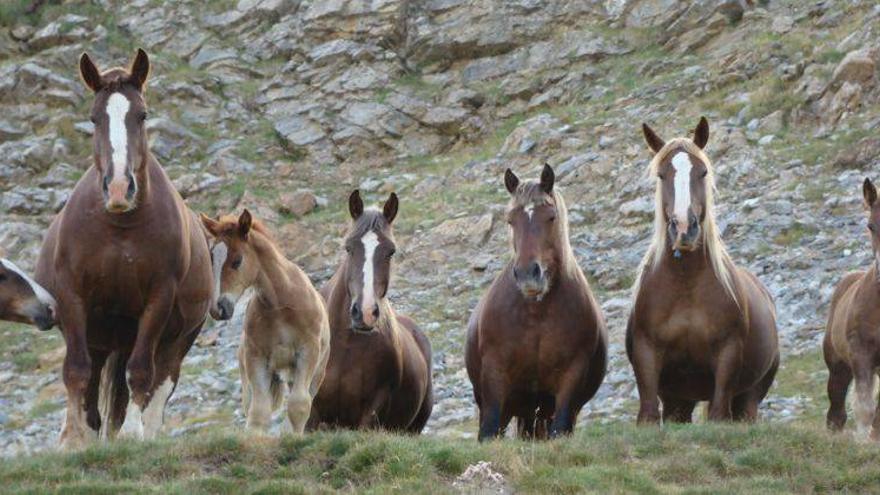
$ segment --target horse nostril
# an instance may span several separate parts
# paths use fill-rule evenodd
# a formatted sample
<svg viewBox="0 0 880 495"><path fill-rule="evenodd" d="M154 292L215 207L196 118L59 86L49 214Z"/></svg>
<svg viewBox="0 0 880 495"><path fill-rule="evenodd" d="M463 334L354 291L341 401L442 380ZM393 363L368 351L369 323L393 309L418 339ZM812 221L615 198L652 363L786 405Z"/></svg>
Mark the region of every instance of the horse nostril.
<svg viewBox="0 0 880 495"><path fill-rule="evenodd" d="M351 308L351 318L356 321L361 321L362 319L362 315L361 310L358 304L353 304Z"/></svg>
<svg viewBox="0 0 880 495"><path fill-rule="evenodd" d="M541 269L539 264L534 262L533 262L530 267L530 272L532 277L538 279L536 278L540 278L541 274Z"/></svg>
<svg viewBox="0 0 880 495"><path fill-rule="evenodd" d="M108 192L109 188L110 181L110 177L108 176L104 176L102 183L103 190L106 194Z"/></svg>
<svg viewBox="0 0 880 495"><path fill-rule="evenodd" d="M380 311L378 305L376 305L373 307L372 314L375 319L378 319Z"/></svg>
<svg viewBox="0 0 880 495"><path fill-rule="evenodd" d="M129 180L129 183L127 191L127 195L128 199L129 199L133 198L136 192L136 186L134 180Z"/></svg>

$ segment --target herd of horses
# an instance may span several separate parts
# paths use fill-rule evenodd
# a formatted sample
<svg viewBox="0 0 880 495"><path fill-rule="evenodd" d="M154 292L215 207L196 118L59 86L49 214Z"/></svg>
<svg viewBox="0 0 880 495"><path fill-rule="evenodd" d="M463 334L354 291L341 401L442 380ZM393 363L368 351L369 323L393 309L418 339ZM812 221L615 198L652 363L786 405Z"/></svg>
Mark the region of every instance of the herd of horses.
<svg viewBox="0 0 880 495"><path fill-rule="evenodd" d="M433 401L431 344L412 318L396 313L387 297L396 245L393 229L400 202L393 192L380 208L366 208L357 189L349 197L350 224L338 269L319 293L299 266L286 259L267 227L247 211L215 218L191 212L147 146L145 88L151 67L147 54L140 49L130 67L99 71L86 53L80 59L80 77L95 96L92 109L94 160L47 231L33 279L7 259L0 260L0 319L34 324L44 331L58 325L67 344L62 373L68 400L59 442L76 449L98 438L153 438L161 429L165 407L179 380L181 364L209 315L218 320L231 319L237 302L250 287L254 294L247 308L238 356L242 383L242 408L248 428L264 432L283 403L294 433L323 428L378 428L419 434L431 415ZM642 131L653 156L649 171L656 184L654 235L637 275L626 333L626 352L634 371L640 399L638 423L690 422L697 402L708 401L708 420L754 421L780 364L775 309L771 295L755 276L733 262L722 241L714 216L714 170L704 149L709 139L709 123L702 117L691 138L664 140L645 124ZM502 436L513 418L521 438L551 438L572 432L581 408L595 395L606 374L608 338L604 317L570 246L566 203L547 164L538 180L522 181L508 168L503 181L510 197L506 213L513 255L480 300L468 323L464 358L479 412L479 440ZM868 271L847 274L833 296L823 349L829 372L827 426L840 430L846 422L845 396L855 378L857 431L880 437L880 417L873 394L880 357L880 205L874 185L866 178L863 191L875 261Z"/></svg>

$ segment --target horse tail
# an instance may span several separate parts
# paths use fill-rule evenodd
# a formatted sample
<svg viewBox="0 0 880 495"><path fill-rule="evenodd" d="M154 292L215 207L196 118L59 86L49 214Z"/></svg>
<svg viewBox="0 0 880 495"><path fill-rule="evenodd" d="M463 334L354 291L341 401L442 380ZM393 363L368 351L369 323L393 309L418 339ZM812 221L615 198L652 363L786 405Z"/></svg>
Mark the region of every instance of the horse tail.
<svg viewBox="0 0 880 495"><path fill-rule="evenodd" d="M118 351L113 351L108 357L102 369L99 389L98 406L101 419L100 438L105 439L112 439L121 426L124 419L128 398L128 391L125 374L127 358Z"/></svg>

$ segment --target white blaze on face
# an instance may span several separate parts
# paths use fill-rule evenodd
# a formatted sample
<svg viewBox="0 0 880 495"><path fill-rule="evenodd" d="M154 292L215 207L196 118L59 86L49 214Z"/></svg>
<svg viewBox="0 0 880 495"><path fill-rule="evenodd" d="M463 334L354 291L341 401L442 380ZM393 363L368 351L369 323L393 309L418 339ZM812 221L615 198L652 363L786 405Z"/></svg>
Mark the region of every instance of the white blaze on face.
<svg viewBox="0 0 880 495"><path fill-rule="evenodd" d="M8 270L17 274L28 283L38 300L42 303L50 306L54 309L56 306L56 302L53 296L24 272L9 260L5 259L0 259L0 263Z"/></svg>
<svg viewBox="0 0 880 495"><path fill-rule="evenodd" d="M688 225L688 212L691 202L690 179L692 164L689 155L685 152L678 152L672 159L672 164L675 170L674 183L674 213L677 220L685 225Z"/></svg>
<svg viewBox="0 0 880 495"><path fill-rule="evenodd" d="M533 203L526 206L525 209L529 219L530 223L536 207L537 206Z"/></svg>
<svg viewBox="0 0 880 495"><path fill-rule="evenodd" d="M374 288L374 257L376 248L379 244L378 235L371 231L365 234L361 239L364 249L363 279L362 302L362 308L364 313L371 312L373 307L376 303Z"/></svg>
<svg viewBox="0 0 880 495"><path fill-rule="evenodd" d="M212 265L214 281L212 295L212 301L215 305L220 295L221 287L221 281L222 269L226 261L228 254L228 248L224 242L218 242L212 249Z"/></svg>
<svg viewBox="0 0 880 495"><path fill-rule="evenodd" d="M113 169L112 176L114 180L120 180L125 178L125 174L128 152L127 131L125 123L125 118L130 107L130 103L128 99L120 93L113 93L108 100L106 110L109 120L109 139L111 147L111 153Z"/></svg>

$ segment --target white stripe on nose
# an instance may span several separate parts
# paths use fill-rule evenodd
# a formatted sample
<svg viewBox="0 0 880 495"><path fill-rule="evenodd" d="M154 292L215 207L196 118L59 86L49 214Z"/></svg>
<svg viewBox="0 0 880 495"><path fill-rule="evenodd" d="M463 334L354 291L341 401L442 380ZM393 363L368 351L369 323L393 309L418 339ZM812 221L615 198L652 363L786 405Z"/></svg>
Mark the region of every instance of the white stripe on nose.
<svg viewBox="0 0 880 495"><path fill-rule="evenodd" d="M678 222L687 226L688 224L688 212L691 202L690 179L692 164L689 155L685 152L678 152L672 159L672 164L675 170L674 185L674 214Z"/></svg>
<svg viewBox="0 0 880 495"><path fill-rule="evenodd" d="M378 237L375 232L369 231L361 239L364 249L362 304L362 313L372 312L375 303L374 280L374 256L376 248L379 243Z"/></svg>
<svg viewBox="0 0 880 495"><path fill-rule="evenodd" d="M212 264L214 280L212 295L212 302L216 304L220 294L221 288L221 279L222 269L226 261L228 254L228 248L224 242L218 242L212 249Z"/></svg>
<svg viewBox="0 0 880 495"><path fill-rule="evenodd" d="M53 296L45 289L36 282L23 271L10 261L6 259L0 259L0 263L7 269L17 274L28 283L35 295L41 303L51 306L54 310L56 306L56 302Z"/></svg>
<svg viewBox="0 0 880 495"><path fill-rule="evenodd" d="M125 123L125 118L130 107L130 102L122 93L113 93L109 98L107 103L106 112L109 118L109 137L111 148L111 153L113 168L113 179L116 180L124 179L127 162L128 150L127 135L127 131Z"/></svg>

